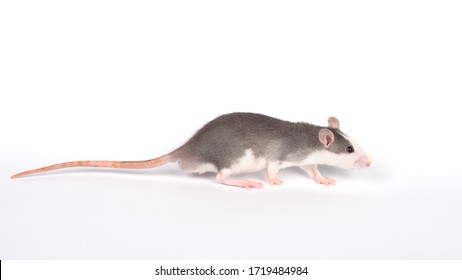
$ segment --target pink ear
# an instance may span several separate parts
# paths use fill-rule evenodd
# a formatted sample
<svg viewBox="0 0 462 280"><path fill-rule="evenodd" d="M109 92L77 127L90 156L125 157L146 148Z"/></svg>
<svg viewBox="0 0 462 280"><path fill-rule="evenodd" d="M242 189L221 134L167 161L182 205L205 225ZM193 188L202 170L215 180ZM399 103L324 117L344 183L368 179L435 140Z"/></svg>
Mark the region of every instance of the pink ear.
<svg viewBox="0 0 462 280"><path fill-rule="evenodd" d="M339 123L338 119L332 116L328 118L328 125L330 128L339 129Z"/></svg>
<svg viewBox="0 0 462 280"><path fill-rule="evenodd" d="M322 128L324 129L321 129L318 136L320 141L326 148L330 146L334 141L334 134L328 129Z"/></svg>

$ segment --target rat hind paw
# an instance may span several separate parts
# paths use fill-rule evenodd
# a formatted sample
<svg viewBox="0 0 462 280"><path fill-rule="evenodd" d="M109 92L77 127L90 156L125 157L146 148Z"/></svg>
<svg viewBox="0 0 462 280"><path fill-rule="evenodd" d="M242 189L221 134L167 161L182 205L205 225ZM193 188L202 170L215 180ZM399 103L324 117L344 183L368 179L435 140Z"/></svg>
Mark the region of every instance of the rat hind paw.
<svg viewBox="0 0 462 280"><path fill-rule="evenodd" d="M256 189L263 188L263 183L257 181L244 180L240 181L235 181L239 183L235 185L243 187L247 189L251 189L258 188Z"/></svg>
<svg viewBox="0 0 462 280"><path fill-rule="evenodd" d="M218 173L217 176L217 180L221 183L226 185L242 187L246 189L253 189L257 188L258 189L263 187L263 183L257 181L245 180L236 180L229 177L229 175L227 176L223 174Z"/></svg>

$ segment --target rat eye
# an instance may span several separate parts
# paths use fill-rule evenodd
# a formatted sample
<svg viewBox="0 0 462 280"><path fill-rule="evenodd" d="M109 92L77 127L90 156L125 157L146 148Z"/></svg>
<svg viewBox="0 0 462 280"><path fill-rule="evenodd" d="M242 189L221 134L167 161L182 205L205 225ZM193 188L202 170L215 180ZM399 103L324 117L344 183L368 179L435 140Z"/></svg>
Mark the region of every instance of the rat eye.
<svg viewBox="0 0 462 280"><path fill-rule="evenodd" d="M353 153L354 152L354 148L351 146L350 146L346 148L346 152L349 153Z"/></svg>

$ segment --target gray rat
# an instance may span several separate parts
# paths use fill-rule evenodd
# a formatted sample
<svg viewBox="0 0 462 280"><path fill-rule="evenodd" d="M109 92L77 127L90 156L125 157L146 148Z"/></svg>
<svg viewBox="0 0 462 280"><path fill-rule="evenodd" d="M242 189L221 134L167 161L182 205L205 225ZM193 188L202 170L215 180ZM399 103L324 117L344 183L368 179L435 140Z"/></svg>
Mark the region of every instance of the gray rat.
<svg viewBox="0 0 462 280"><path fill-rule="evenodd" d="M220 116L206 124L198 131L182 146L170 153L154 159L143 161L79 161L62 163L20 173L10 177L15 178L62 168L77 167L140 168L151 168L163 165L170 162L178 162L180 168L188 172L201 174L207 172L217 173L216 179L222 184L243 187L247 189L260 188L264 185L260 182L247 180L239 180L231 178L233 174L253 172L267 169L268 180L271 185L279 185L284 182L275 177L279 170L288 167L296 166L302 169L319 184L330 185L336 184L335 180L322 176L317 168L318 164L336 166L341 168L354 169L366 168L371 165L371 159L351 138L339 130L339 121L334 117L328 118L328 127L324 127L302 122L290 122L260 114L252 113L231 113Z"/></svg>

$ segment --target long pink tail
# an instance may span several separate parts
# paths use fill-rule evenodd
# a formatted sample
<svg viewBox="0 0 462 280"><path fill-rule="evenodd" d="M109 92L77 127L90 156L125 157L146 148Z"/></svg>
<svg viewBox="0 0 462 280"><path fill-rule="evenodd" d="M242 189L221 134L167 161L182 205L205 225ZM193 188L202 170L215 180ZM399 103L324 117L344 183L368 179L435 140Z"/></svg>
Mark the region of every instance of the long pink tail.
<svg viewBox="0 0 462 280"><path fill-rule="evenodd" d="M15 175L11 176L12 179L26 176L38 173L45 172L58 169L76 167L96 167L115 168L138 169L151 168L160 166L166 164L172 160L170 154L153 159L142 161L78 161L62 163L40 168L19 173Z"/></svg>

